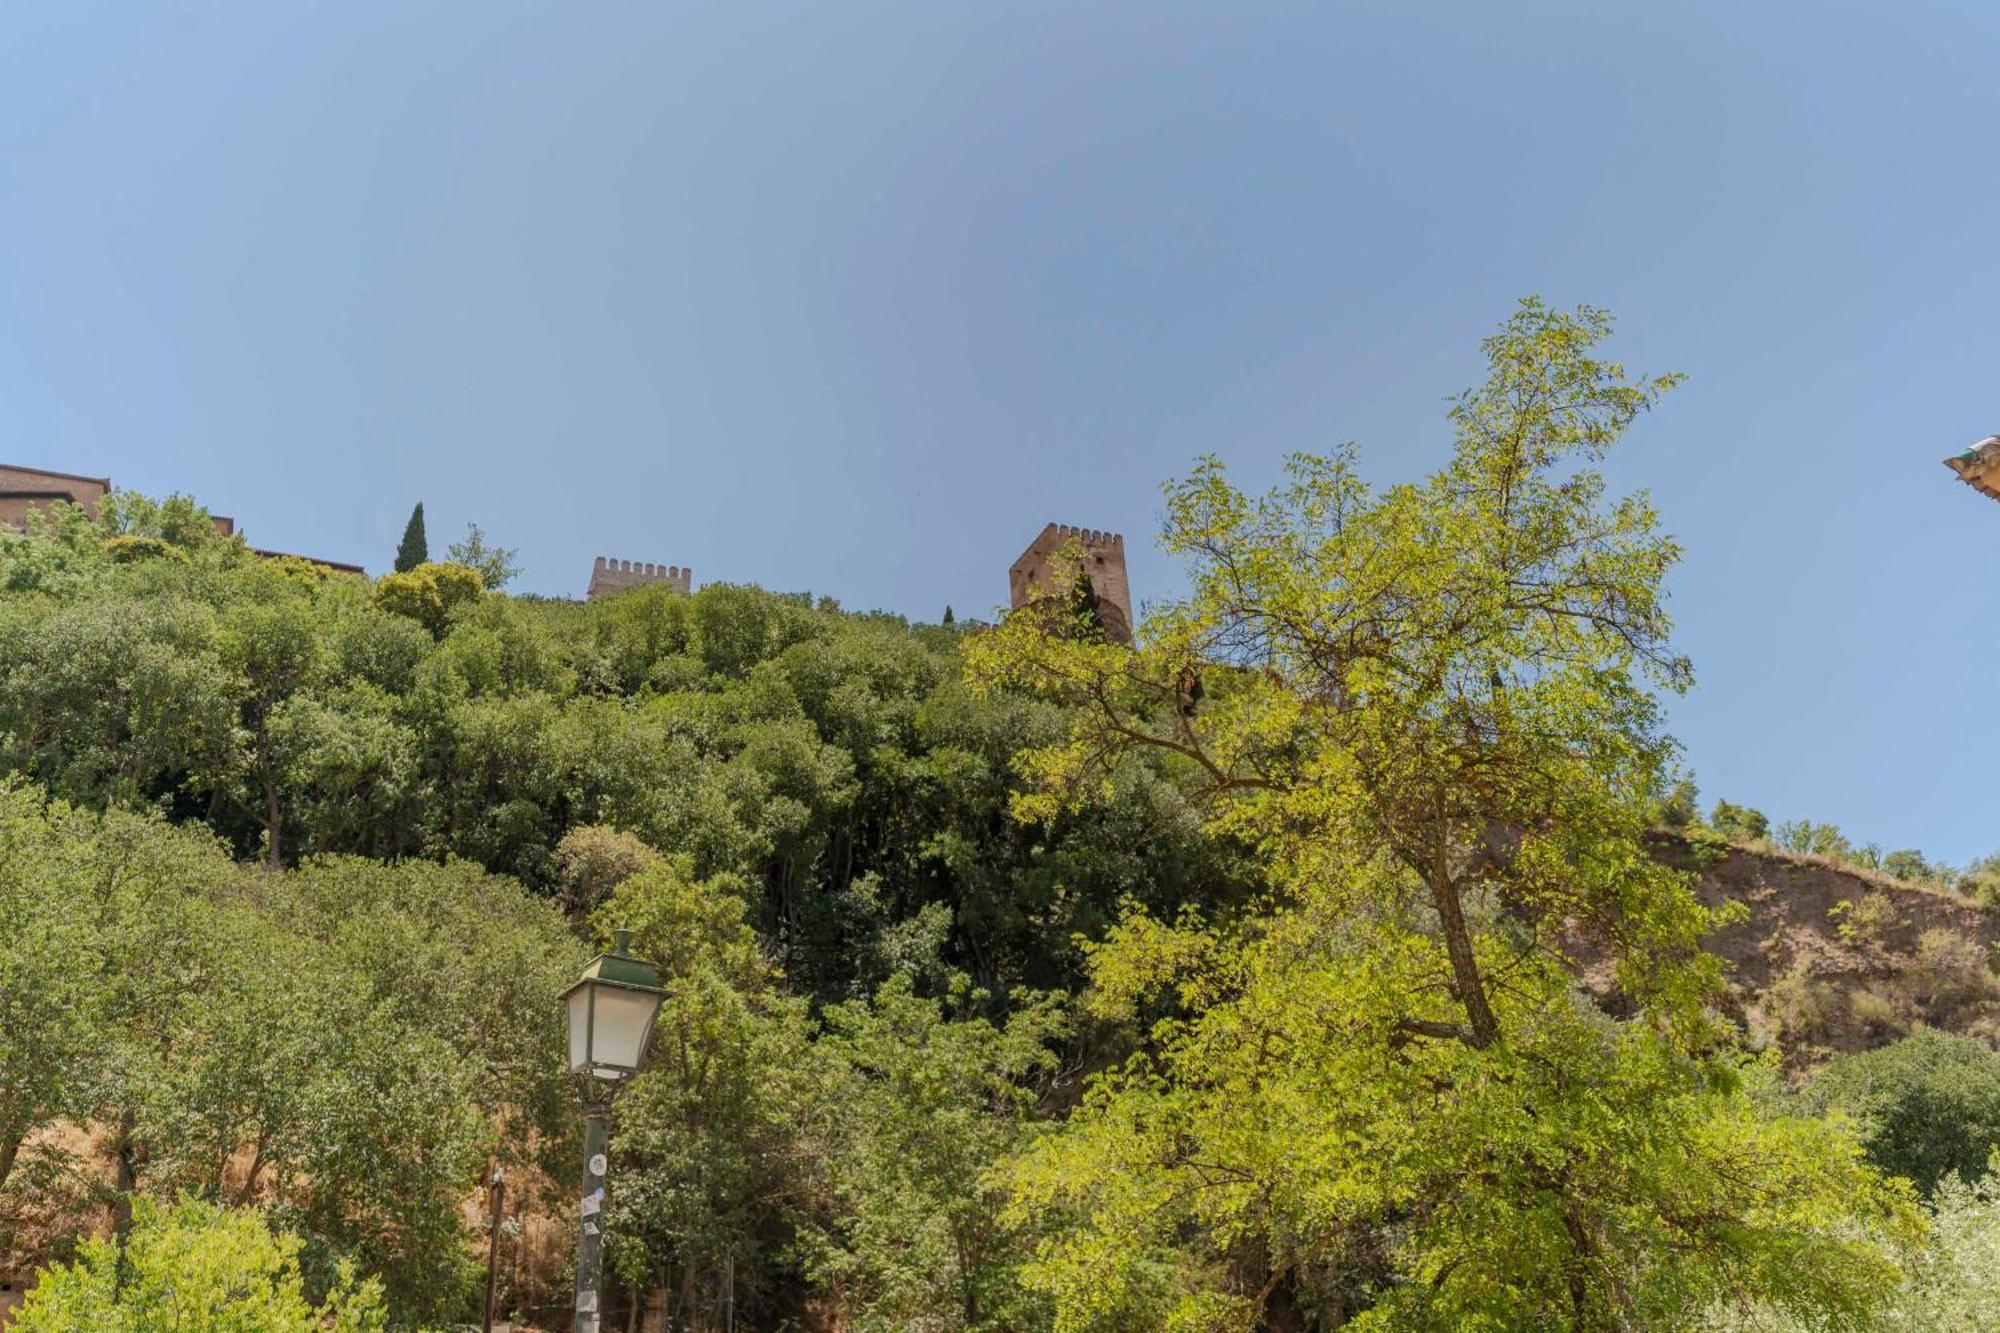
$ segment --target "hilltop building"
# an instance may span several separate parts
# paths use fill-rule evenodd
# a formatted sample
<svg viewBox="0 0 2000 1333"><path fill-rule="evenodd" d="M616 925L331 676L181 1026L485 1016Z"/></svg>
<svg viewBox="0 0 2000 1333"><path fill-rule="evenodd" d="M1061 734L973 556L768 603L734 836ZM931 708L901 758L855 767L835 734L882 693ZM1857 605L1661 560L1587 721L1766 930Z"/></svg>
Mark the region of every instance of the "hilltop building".
<svg viewBox="0 0 2000 1333"><path fill-rule="evenodd" d="M1990 498L2000 499L2000 437L1991 435L1980 440L1963 452L1944 461L1966 484Z"/></svg>
<svg viewBox="0 0 2000 1333"><path fill-rule="evenodd" d="M1077 571L1064 565L1058 558L1072 543L1082 551L1082 571L1097 598L1107 637L1116 642L1130 645L1133 641L1133 617L1122 535L1049 522L1009 569L1010 605L1014 610L1047 597L1064 594L1073 586Z"/></svg>
<svg viewBox="0 0 2000 1333"><path fill-rule="evenodd" d="M91 477L0 463L0 525L18 531L25 530L31 513L61 503L75 504L93 519L98 516L100 503L114 490L110 478ZM359 565L310 557L298 557L320 566L342 572L360 574L366 572ZM226 536L237 533L234 519L224 515L210 515L217 531ZM265 558L278 558L289 553L251 547L252 553Z"/></svg>
<svg viewBox="0 0 2000 1333"><path fill-rule="evenodd" d="M18 530L25 528L30 514L37 509L63 502L76 504L95 518L98 504L111 490L111 480L0 464L0 524Z"/></svg>
<svg viewBox="0 0 2000 1333"><path fill-rule="evenodd" d="M598 556L595 560L586 595L587 600L596 600L641 586L664 585L673 591L683 594L691 592L692 568L615 559Z"/></svg>

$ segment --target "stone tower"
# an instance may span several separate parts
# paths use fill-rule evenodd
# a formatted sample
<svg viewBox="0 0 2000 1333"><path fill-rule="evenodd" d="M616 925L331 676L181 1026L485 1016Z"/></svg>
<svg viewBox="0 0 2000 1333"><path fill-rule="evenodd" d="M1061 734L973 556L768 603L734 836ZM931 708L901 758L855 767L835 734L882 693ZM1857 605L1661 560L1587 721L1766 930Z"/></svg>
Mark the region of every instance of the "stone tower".
<svg viewBox="0 0 2000 1333"><path fill-rule="evenodd" d="M595 560L587 592L587 600L595 600L640 586L663 585L682 594L691 592L691 568L621 560L610 560L598 555Z"/></svg>
<svg viewBox="0 0 2000 1333"><path fill-rule="evenodd" d="M1075 577L1073 570L1058 568L1058 555L1073 542L1082 550L1083 571L1099 601L1099 609L1108 637L1118 643L1132 644L1132 609L1122 535L1053 523L1049 523L1010 568L1010 607L1017 609L1041 598L1067 592Z"/></svg>

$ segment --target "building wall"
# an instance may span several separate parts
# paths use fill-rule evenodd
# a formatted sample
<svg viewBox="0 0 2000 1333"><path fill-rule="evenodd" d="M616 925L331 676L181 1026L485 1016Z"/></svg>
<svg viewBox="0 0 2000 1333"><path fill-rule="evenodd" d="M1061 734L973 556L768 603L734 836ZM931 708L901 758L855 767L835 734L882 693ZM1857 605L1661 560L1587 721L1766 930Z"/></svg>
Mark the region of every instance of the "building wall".
<svg viewBox="0 0 2000 1333"><path fill-rule="evenodd" d="M641 586L663 585L684 594L691 592L692 573L690 568L624 560L612 560L599 556L595 560L586 598L593 600Z"/></svg>
<svg viewBox="0 0 2000 1333"><path fill-rule="evenodd" d="M1066 592L1075 571L1059 568L1061 552L1073 542L1082 550L1083 568L1097 596L1108 635L1119 642L1132 642L1133 611L1121 535L1050 522L1009 569L1010 607L1017 609L1043 596Z"/></svg>
<svg viewBox="0 0 2000 1333"><path fill-rule="evenodd" d="M16 528L25 527L29 514L34 510L65 501L80 505L94 517L99 503L111 490L110 479L85 477L25 467L0 464L0 524Z"/></svg>

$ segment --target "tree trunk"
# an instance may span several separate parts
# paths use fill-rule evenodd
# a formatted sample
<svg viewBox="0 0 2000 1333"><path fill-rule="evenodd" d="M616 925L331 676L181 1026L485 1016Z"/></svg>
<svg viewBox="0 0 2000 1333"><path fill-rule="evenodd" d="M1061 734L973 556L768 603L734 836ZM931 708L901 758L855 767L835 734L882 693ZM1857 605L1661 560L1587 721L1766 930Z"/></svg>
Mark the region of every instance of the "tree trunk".
<svg viewBox="0 0 2000 1333"><path fill-rule="evenodd" d="M115 1182L116 1193L112 1205L113 1238L117 1254L114 1282L114 1297L122 1293L128 1272L127 1243L133 1224L133 1199L137 1184L136 1149L133 1139L136 1118L128 1110L120 1118L118 1134L114 1144Z"/></svg>
<svg viewBox="0 0 2000 1333"><path fill-rule="evenodd" d="M1433 902L1438 915L1454 977L1454 986L1465 1012L1475 1047L1483 1049L1496 1045L1499 1039L1499 1025L1492 1011L1477 962L1458 891L1449 873L1447 854L1440 839L1429 881Z"/></svg>
<svg viewBox="0 0 2000 1333"><path fill-rule="evenodd" d="M281 811L278 788L267 773L260 771L260 778L265 800L265 812L264 825L267 837L267 867L274 871L282 868L281 836Z"/></svg>

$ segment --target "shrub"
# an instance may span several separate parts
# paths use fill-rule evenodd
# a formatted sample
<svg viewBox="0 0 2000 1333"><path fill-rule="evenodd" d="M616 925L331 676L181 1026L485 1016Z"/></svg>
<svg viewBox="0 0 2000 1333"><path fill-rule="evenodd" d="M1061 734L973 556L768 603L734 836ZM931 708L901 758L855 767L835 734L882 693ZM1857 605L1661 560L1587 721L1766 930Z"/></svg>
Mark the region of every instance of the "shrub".
<svg viewBox="0 0 2000 1333"><path fill-rule="evenodd" d="M426 626L435 637L442 638L453 608L478 599L483 589L480 573L464 566L426 562L408 571L388 574L376 582L374 604L381 609L414 619Z"/></svg>
<svg viewBox="0 0 2000 1333"><path fill-rule="evenodd" d="M1881 859L1880 868L1883 873L1905 881L1922 882L1933 877L1934 869L1920 851L1913 849L1900 849L1886 853Z"/></svg>
<svg viewBox="0 0 2000 1333"><path fill-rule="evenodd" d="M1900 911L1889 896L1879 891L1870 891L1857 900L1843 900L1830 909L1829 916L1837 922L1837 933L1841 939L1854 943L1883 945L1904 922Z"/></svg>
<svg viewBox="0 0 2000 1333"><path fill-rule="evenodd" d="M2000 906L2000 855L1991 855L1975 861L1960 875L1956 883L1956 888L1988 911Z"/></svg>
<svg viewBox="0 0 2000 1333"><path fill-rule="evenodd" d="M1769 819L1761 812L1749 807L1718 800L1710 814L1709 823L1716 831L1730 838L1745 841L1755 841L1767 838L1770 834Z"/></svg>
<svg viewBox="0 0 2000 1333"><path fill-rule="evenodd" d="M1919 1017L1918 1006L1895 987L1873 985L1851 992L1847 997L1848 1016L1852 1024L1875 1036L1898 1035L1909 1030Z"/></svg>
<svg viewBox="0 0 2000 1333"><path fill-rule="evenodd" d="M1689 852L1696 866L1705 868L1713 865L1727 855L1733 845L1728 837L1719 831L1710 827L1697 824L1687 827L1683 832Z"/></svg>
<svg viewBox="0 0 2000 1333"><path fill-rule="evenodd" d="M1904 965L1901 981L1906 994L1927 1010L1943 1010L1986 995L1992 984L1986 947L1980 942L1945 927L1932 927L1921 933L1914 956Z"/></svg>
<svg viewBox="0 0 2000 1333"><path fill-rule="evenodd" d="M153 559L166 558L184 561L188 558L185 549L171 544L161 537L131 534L122 534L102 540L101 546L110 560L119 564L134 564Z"/></svg>
<svg viewBox="0 0 2000 1333"><path fill-rule="evenodd" d="M1684 775L1678 777L1660 800L1656 817L1668 828L1683 829L1695 824L1699 818L1698 791L1692 779Z"/></svg>
<svg viewBox="0 0 2000 1333"><path fill-rule="evenodd" d="M1837 826L1802 820L1784 822L1777 826L1774 835L1776 843L1785 850L1800 854L1815 855L1844 860L1852 859L1856 849Z"/></svg>
<svg viewBox="0 0 2000 1333"><path fill-rule="evenodd" d="M1969 1181L1984 1175L1990 1153L2000 1142L2000 1056L1980 1041L1923 1028L1904 1039L1877 1050L1832 1058L1800 1095L1810 1109L1819 1113L1838 1108L1862 1121L1868 1157L1884 1170L1910 1178L1927 1197L1934 1193L1942 1179L1954 1172Z"/></svg>
<svg viewBox="0 0 2000 1333"><path fill-rule="evenodd" d="M1826 983L1814 979L1805 963L1799 962L1777 978L1767 992L1766 1009L1782 1040L1788 1045L1810 1044L1823 1036L1839 1013L1840 1003L1838 994Z"/></svg>
<svg viewBox="0 0 2000 1333"><path fill-rule="evenodd" d="M663 863L660 855L633 834L601 824L576 827L563 836L555 850L555 867L565 908L578 915L586 914L615 887L643 870Z"/></svg>
<svg viewBox="0 0 2000 1333"><path fill-rule="evenodd" d="M273 1233L255 1211L226 1209L189 1199L168 1207L140 1197L122 1265L116 1244L107 1238L86 1242L76 1263L46 1269L15 1318L14 1333L146 1333L167 1329L189 1333L376 1333L387 1322L378 1283L356 1280L352 1267L343 1267L322 1304L309 1301L298 1263L301 1241L290 1233Z"/></svg>

